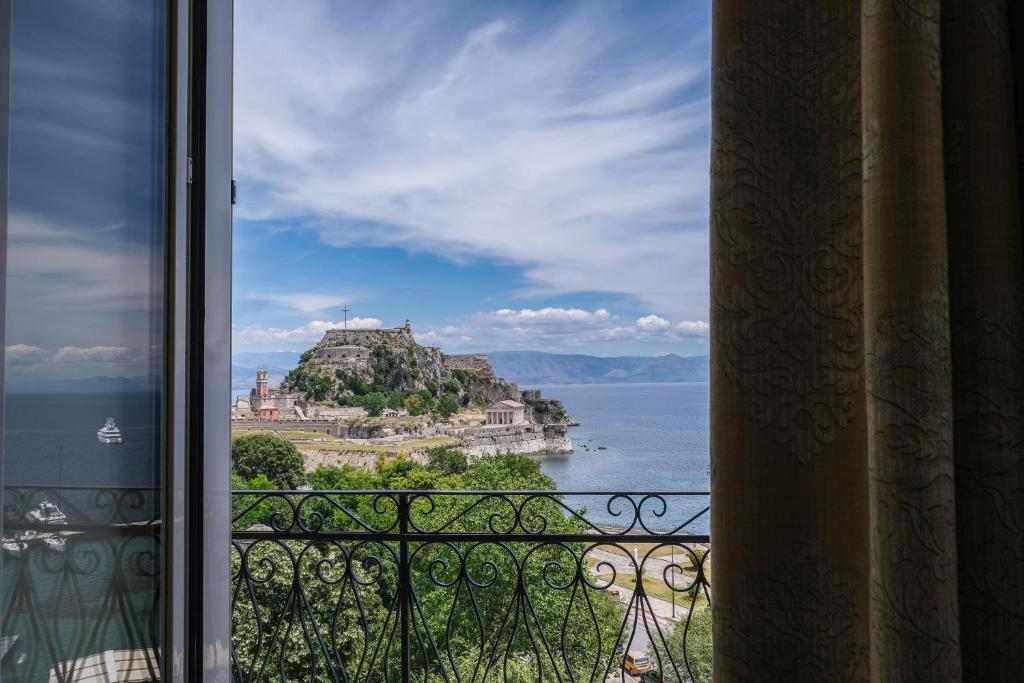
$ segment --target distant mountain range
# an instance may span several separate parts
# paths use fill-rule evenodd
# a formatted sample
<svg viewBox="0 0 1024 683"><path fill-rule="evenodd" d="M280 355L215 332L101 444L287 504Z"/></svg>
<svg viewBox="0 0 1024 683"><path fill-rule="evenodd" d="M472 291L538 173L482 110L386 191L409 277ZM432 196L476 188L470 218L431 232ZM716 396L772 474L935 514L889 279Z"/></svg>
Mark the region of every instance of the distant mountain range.
<svg viewBox="0 0 1024 683"><path fill-rule="evenodd" d="M503 351L487 353L497 376L521 385L544 384L633 383L647 382L654 383L708 380L708 356L683 357L678 355L607 357L572 354L559 354L530 351ZM232 388L236 390L247 390L254 385L257 368L268 370L271 384L275 385L298 364L299 353L287 351L269 352L240 352L233 355Z"/></svg>
<svg viewBox="0 0 1024 683"><path fill-rule="evenodd" d="M152 380L146 377L123 377L95 376L87 378L52 380L16 381L10 382L5 386L6 390L19 393L91 394L126 393L153 391Z"/></svg>
<svg viewBox="0 0 1024 683"><path fill-rule="evenodd" d="M601 357L585 355L569 355L527 351L508 351L487 353L497 375L520 385L539 384L634 383L646 382L655 383L693 381L708 381L709 356L685 357L673 354L650 356Z"/></svg>

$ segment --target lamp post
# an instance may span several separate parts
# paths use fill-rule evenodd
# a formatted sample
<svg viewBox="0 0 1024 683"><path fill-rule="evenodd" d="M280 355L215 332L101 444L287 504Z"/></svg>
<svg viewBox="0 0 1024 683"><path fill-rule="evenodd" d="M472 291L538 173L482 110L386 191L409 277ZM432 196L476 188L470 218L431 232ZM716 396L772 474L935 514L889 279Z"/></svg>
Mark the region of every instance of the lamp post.
<svg viewBox="0 0 1024 683"><path fill-rule="evenodd" d="M670 569L671 583L670 588L672 611L671 611L673 621L676 617L675 604L674 577L675 571L674 544L670 546L671 550L671 562Z"/></svg>

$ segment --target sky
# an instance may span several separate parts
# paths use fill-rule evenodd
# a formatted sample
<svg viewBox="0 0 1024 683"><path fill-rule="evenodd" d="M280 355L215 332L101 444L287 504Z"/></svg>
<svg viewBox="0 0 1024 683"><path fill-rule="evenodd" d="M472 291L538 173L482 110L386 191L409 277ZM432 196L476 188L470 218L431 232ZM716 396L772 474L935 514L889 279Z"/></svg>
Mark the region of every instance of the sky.
<svg viewBox="0 0 1024 683"><path fill-rule="evenodd" d="M93 0L74 2L14 2L12 50L8 236L2 255L6 258L5 379L12 386L29 386L41 382L107 376L142 378L156 384L161 360L163 293L162 245L165 235L166 60L165 13L158 3Z"/></svg>
<svg viewBox="0 0 1024 683"><path fill-rule="evenodd" d="M350 327L397 326L410 319L417 340L455 353L522 349L602 355L705 354L708 330L708 183L710 122L709 1L641 2L582 1L394 2L246 0L235 5L235 176L240 184L234 224L234 351L304 350L342 322L347 304Z"/></svg>

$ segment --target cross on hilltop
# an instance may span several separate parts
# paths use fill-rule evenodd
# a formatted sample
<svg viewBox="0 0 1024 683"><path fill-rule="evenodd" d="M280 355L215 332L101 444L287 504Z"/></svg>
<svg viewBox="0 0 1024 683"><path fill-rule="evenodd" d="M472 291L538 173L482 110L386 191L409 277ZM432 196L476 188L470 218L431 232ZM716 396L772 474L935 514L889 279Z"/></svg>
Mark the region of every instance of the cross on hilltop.
<svg viewBox="0 0 1024 683"><path fill-rule="evenodd" d="M347 315L350 310L347 306L346 302L341 309L344 314L344 329L347 330Z"/></svg>

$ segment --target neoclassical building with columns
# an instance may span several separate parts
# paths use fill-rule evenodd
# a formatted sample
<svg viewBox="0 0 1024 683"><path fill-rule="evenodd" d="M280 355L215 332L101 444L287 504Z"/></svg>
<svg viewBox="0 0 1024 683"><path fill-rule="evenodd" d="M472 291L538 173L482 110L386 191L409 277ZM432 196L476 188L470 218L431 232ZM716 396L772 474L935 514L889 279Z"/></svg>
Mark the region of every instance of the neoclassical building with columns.
<svg viewBox="0 0 1024 683"><path fill-rule="evenodd" d="M503 400L490 404L486 409L486 425L513 425L524 424L526 421L526 406L522 403L512 400Z"/></svg>

